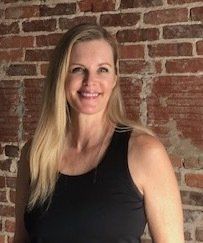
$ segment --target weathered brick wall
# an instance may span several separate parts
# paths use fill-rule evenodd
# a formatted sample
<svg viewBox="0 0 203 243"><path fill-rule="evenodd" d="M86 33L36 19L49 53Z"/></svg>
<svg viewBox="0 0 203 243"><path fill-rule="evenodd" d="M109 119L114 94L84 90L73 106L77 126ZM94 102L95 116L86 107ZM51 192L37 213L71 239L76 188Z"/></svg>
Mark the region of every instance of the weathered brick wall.
<svg viewBox="0 0 203 243"><path fill-rule="evenodd" d="M153 128L165 145L173 163L180 186L184 210L186 242L203 242L203 197L202 193L203 183L203 78L203 0L198 0L76 0L64 1L50 0L23 1L11 0L1 0L0 5L0 78L0 217L0 243L12 242L14 222L15 179L20 151L24 143L33 133L37 121L41 98L41 92L49 58L55 45L63 33L72 26L81 22L96 22L102 24L116 36L120 46L121 58L120 62L121 84L127 110L129 117L140 120ZM143 242L150 242L148 233L146 233Z"/></svg>

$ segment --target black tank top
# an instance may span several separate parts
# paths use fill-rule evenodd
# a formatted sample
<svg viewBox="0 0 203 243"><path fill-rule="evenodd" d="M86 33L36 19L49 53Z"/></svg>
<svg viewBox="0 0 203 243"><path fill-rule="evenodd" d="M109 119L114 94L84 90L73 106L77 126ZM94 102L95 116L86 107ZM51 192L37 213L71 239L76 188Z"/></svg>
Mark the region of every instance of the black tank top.
<svg viewBox="0 0 203 243"><path fill-rule="evenodd" d="M141 194L133 182L129 171L127 158L128 152L128 143L131 132L119 132L115 130L110 143L97 169L93 169L85 174L73 176L60 174L56 186L51 203L47 211L45 209L47 205L41 206L37 206L29 213L26 211L24 216L26 228L30 236L31 243L136 243L140 242L140 238L144 231L146 220L143 198Z"/></svg>

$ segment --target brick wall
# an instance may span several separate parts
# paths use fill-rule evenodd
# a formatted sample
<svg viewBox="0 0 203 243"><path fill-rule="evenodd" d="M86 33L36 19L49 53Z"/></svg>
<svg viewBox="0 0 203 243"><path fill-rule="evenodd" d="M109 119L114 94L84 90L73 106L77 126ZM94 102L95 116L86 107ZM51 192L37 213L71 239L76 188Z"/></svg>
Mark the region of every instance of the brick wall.
<svg viewBox="0 0 203 243"><path fill-rule="evenodd" d="M120 61L121 85L126 106L129 117L140 120L153 128L165 145L171 158L180 186L184 210L185 236L187 242L203 242L203 198L202 194L203 182L203 62L203 0L189 0L72 0L68 1L44 0L23 0L1 0L0 5L0 100L0 243L12 242L14 223L15 181L20 150L27 139L32 136L38 116L38 112L41 100L41 92L47 68L47 64L54 47L61 36L66 30L77 23L86 22L96 22L101 24L115 35L119 43L121 56ZM150 242L147 230L143 242Z"/></svg>

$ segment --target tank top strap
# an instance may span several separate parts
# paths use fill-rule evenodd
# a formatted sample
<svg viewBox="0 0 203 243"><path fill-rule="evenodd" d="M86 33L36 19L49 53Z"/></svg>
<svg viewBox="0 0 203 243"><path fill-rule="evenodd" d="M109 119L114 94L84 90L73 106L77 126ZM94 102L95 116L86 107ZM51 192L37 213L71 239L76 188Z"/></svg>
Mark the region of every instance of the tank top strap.
<svg viewBox="0 0 203 243"><path fill-rule="evenodd" d="M108 148L103 159L103 161L101 164L102 168L103 166L107 169L109 169L112 171L111 169L115 170L118 169L126 169L128 166L128 144L130 136L131 136L132 130L133 129L122 126L118 126L120 127L116 128L112 137L112 139Z"/></svg>
<svg viewBox="0 0 203 243"><path fill-rule="evenodd" d="M122 148L122 150L124 150L128 149L128 144L130 136L131 136L132 130L131 128L124 127L124 130L123 128L115 129L115 139L117 146L123 147Z"/></svg>

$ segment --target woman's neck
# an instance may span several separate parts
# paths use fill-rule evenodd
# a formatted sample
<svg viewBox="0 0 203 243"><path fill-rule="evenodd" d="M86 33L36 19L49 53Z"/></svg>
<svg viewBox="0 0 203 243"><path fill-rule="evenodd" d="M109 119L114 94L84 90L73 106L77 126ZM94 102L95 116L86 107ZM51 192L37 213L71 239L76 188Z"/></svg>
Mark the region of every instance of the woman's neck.
<svg viewBox="0 0 203 243"><path fill-rule="evenodd" d="M97 115L98 116L90 115L84 115L76 116L77 115L73 116L72 115L70 129L67 137L69 146L78 150L79 151L90 148L99 144L100 144L109 131L111 126L109 122L107 121L106 117Z"/></svg>

